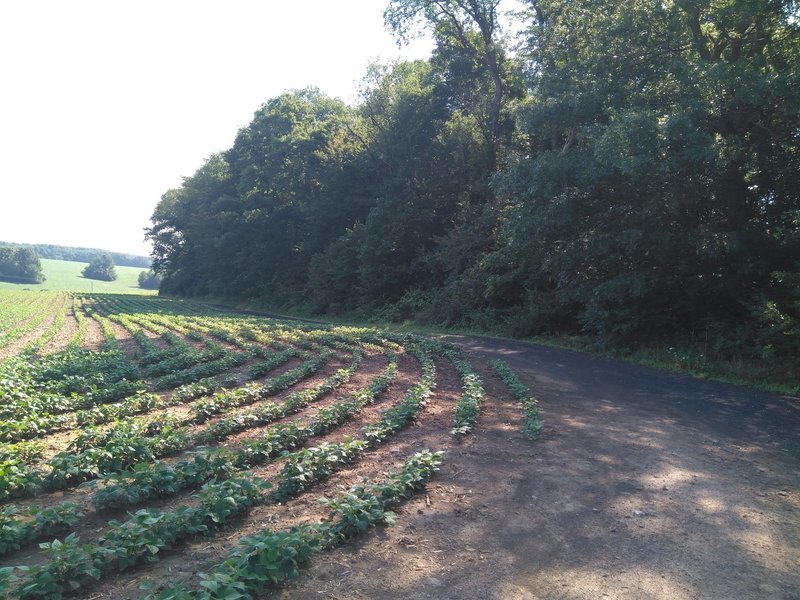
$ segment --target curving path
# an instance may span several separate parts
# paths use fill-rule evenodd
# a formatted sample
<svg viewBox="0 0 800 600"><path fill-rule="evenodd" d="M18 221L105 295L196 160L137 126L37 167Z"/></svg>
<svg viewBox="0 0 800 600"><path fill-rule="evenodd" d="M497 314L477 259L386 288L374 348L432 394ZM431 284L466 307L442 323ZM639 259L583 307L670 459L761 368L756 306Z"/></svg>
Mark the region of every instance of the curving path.
<svg viewBox="0 0 800 600"><path fill-rule="evenodd" d="M397 526L378 531L316 560L295 585L275 595L281 598L601 599L800 599L800 400L745 388L694 379L569 351L518 342L449 336L478 357L506 359L541 402L544 418L543 438L532 444L518 433L519 408L496 379L484 370L485 386L494 400L487 403L476 434L447 455L440 474L429 485L428 492L401 508Z"/></svg>

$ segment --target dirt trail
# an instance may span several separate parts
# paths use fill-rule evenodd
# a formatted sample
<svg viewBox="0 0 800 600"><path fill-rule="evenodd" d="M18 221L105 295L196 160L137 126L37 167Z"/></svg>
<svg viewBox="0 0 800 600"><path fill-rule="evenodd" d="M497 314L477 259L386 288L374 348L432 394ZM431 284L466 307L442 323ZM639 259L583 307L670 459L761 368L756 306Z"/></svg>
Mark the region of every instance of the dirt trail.
<svg viewBox="0 0 800 600"><path fill-rule="evenodd" d="M545 423L541 441L529 442L519 432L519 407L489 371L482 371L490 396L476 434L446 454L444 465L426 492L400 508L397 526L376 530L345 547L317 557L296 583L273 596L288 599L350 598L525 599L800 599L800 401L746 388L702 381L568 351L515 342L450 337L480 357L506 359L541 402Z"/></svg>

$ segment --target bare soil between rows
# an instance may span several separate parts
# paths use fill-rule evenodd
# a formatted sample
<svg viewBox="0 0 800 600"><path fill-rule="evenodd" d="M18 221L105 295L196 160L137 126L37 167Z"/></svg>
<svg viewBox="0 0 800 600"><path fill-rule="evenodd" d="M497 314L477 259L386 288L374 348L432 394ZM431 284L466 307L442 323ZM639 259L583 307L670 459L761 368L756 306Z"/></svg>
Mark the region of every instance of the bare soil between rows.
<svg viewBox="0 0 800 600"><path fill-rule="evenodd" d="M316 499L368 476L376 480L410 454L423 448L446 451L442 467L424 491L399 507L396 526L375 528L344 546L316 556L298 580L263 597L286 599L572 599L793 599L800 595L800 401L763 392L661 373L651 369L536 345L487 339L447 337L466 349L483 379L488 396L475 432L457 443L447 434L461 386L457 372L445 361L437 360L437 386L433 399L416 422L335 475L285 505L258 507L212 536L193 539L164 554L159 562L115 575L78 593L77 598L141 599L140 582L145 579L167 584L178 580L197 581L196 574L213 568L242 537L265 528L278 529L325 515ZM485 364L489 358L504 358L540 401L544 424L541 438L533 443L520 433L521 406ZM378 408L399 401L420 372L414 361L402 356L399 376L376 405L324 439L338 439L376 417ZM88 542L105 530L103 515L83 521L77 532ZM384 362L377 360L335 395L360 384ZM7 561L38 562L38 550L31 546Z"/></svg>
<svg viewBox="0 0 800 600"><path fill-rule="evenodd" d="M269 596L284 599L486 599L509 600L548 599L800 599L800 401L749 389L661 373L652 369L536 345L486 339L450 337L477 357L506 359L540 401L545 423L540 441L530 442L519 433L520 409L494 375L481 369L489 397L474 435L447 451L441 470L422 493L400 508L396 526L379 528L348 545L315 558L296 583Z"/></svg>

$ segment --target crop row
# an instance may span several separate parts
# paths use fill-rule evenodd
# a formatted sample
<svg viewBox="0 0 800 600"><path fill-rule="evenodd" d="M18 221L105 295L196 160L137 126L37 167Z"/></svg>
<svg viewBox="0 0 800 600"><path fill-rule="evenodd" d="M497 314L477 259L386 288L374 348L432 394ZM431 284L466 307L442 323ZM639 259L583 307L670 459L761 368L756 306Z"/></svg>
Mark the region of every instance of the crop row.
<svg viewBox="0 0 800 600"><path fill-rule="evenodd" d="M528 388L521 382L508 364L501 360L493 360L489 364L508 387L516 398L522 403L523 413L523 419L521 429L524 434L531 440L537 439L541 431L542 426L541 421L540 408L537 399L533 396Z"/></svg>
<svg viewBox="0 0 800 600"><path fill-rule="evenodd" d="M89 446L86 441L92 432L78 438L80 445L72 451L58 453L42 467L29 465L17 458L0 463L0 499L28 495L40 489L63 489L94 478L105 472L120 472L140 462L152 460L167 453L184 449L194 444L192 438L185 429L165 418L159 418L161 429L142 436L142 429L133 424L121 424L103 435L103 439ZM326 363L327 355L312 358L298 366L262 384L223 392L210 398L196 401L189 405L195 416L193 421L201 423L224 409L253 403L288 388L317 371ZM67 423L85 425L99 421L103 418L145 412L179 402L179 398L163 399L151 394L140 394L124 402L51 417L37 417L19 422L0 422L0 429L5 428L6 439L13 438L12 434L23 435L34 435L34 419L41 432L48 424L52 430L65 427ZM28 429L14 431L10 429L16 423L26 425Z"/></svg>
<svg viewBox="0 0 800 600"><path fill-rule="evenodd" d="M425 450L409 457L398 472L390 473L382 482L355 486L324 502L329 512L327 519L317 523L297 525L286 531L274 532L266 529L253 536L243 538L226 559L206 574L201 574L203 589L191 589L184 583L171 586L149 598L162 600L228 598L245 598L296 575L298 567L322 550L332 547L375 524L393 521L394 515L390 510L425 485L441 462L441 454ZM258 480L244 478L208 485L199 496L199 506L164 513L153 508L139 511L124 523L112 522L113 529L94 544L80 544L77 536L71 535L64 540L42 545L51 563L28 569L19 585L13 568L0 569L0 597L6 598L12 593L20 599L43 598L60 598L65 592L78 590L112 570L124 570L141 562L156 560L159 552L190 536L207 533L259 501L266 485Z"/></svg>
<svg viewBox="0 0 800 600"><path fill-rule="evenodd" d="M195 453L192 459L180 461L170 466L160 463L137 465L134 470L107 476L99 490L94 494L93 501L98 509L131 505L150 498L162 497L199 484L213 477L222 477L233 470L250 467L295 446L308 436L303 428L293 424L270 429L259 439L243 440L238 451L223 449L202 450ZM331 391L349 379L357 364L347 369L341 369L322 383L308 390L293 392L280 404L270 403L265 415L259 414L256 421L246 420L248 426L257 426L278 418L292 414ZM219 421L196 435L195 442L208 443L218 441L240 429L240 421L231 417ZM312 425L307 429L318 432L319 427Z"/></svg>
<svg viewBox="0 0 800 600"><path fill-rule="evenodd" d="M406 460L400 471L389 474L382 482L358 485L342 491L332 499L322 499L330 514L323 522L297 525L287 530L275 532L266 529L253 536L243 538L237 547L230 552L227 558L210 571L199 575L201 589L191 588L183 582L169 586L157 593L148 596L148 600L206 600L230 598L252 598L267 589L297 576L299 567L310 560L315 554L335 546L377 524L394 522L395 514L390 510L422 488L437 469L443 453L424 450Z"/></svg>
<svg viewBox="0 0 800 600"><path fill-rule="evenodd" d="M338 444L323 444L313 449L303 449L286 455L284 467L278 475L275 492L263 494L271 485L246 474L203 486L198 505L189 508L183 507L168 513L153 509L144 509L136 513L125 523L111 523L112 531L101 537L97 544L80 545L76 537L68 536L63 542L48 546L51 562L46 565L32 568L18 591L21 598L36 598L61 593L70 587L74 589L93 579L99 579L103 571L112 568L122 570L144 561L157 560L159 551L186 537L211 530L256 503L280 502L304 490L312 482L329 475L337 464L349 462L360 456L369 445L377 443L386 436L380 436L368 441L347 438ZM387 431L397 430L401 426L395 417L385 414L379 421ZM355 397L356 409L369 399L364 396ZM412 390L402 402L407 405L411 396L419 397L417 390ZM421 403L416 401L417 410Z"/></svg>
<svg viewBox="0 0 800 600"><path fill-rule="evenodd" d="M0 334L0 348L7 346L11 343L38 327L54 312L54 308L65 302L66 295L61 293L54 295L44 294L40 297L40 301L25 308L30 310L12 311L13 318L7 319L12 322L1 330Z"/></svg>
<svg viewBox="0 0 800 600"><path fill-rule="evenodd" d="M84 516L77 504L70 503L64 503L49 508L31 507L20 509L13 505L5 506L0 514L0 555L19 549L24 544L34 540L63 533Z"/></svg>
<svg viewBox="0 0 800 600"><path fill-rule="evenodd" d="M93 487L91 520L69 503L49 508L7 506L0 518L0 555L47 536L73 533L42 546L47 561L27 568L0 569L0 598L57 598L110 575L159 558L191 537L212 532L259 505L284 503L367 453L415 420L432 396L436 375L434 356L448 359L460 375L463 390L454 410L452 434L458 437L474 431L486 395L476 370L456 347L403 334L311 324L293 325L264 318L222 313L196 304L160 299L84 296L73 308L98 322L106 335L105 349L87 358L76 345L37 364L28 356L0 364L0 417L7 416L10 443L0 444L0 498L70 487L82 482ZM424 484L440 462L440 454L423 452L408 460L401 471L381 482L356 486L324 501L328 518L279 531L266 530L243 540L225 559L196 580L157 590L149 600L250 598L293 576L310 557L376 524L393 520L390 508ZM379 411L379 416L361 427L359 436L313 445L315 438L331 431L364 409L395 379L398 369L395 352L402 350L415 356L423 373L398 402ZM367 352L387 355L387 368L363 388L333 399L304 418L273 423L301 412L351 379ZM523 430L530 436L541 428L538 404L507 366L491 365L523 405ZM48 425L79 429L68 450L45 461L40 440L26 441L46 430ZM336 356L350 363L310 388L291 391L275 401L269 398L315 374ZM129 507L133 512L123 521L110 521L89 544L77 538L100 516L99 511ZM140 347L129 360L121 350L112 323L125 327ZM189 505L174 509L141 508L144 503L185 493ZM235 447L219 447L225 440L246 430L264 427L256 436L236 440ZM268 380L239 385L240 380L265 376L291 360L291 364ZM277 473L266 482L248 471ZM175 461L159 460L170 454L189 450ZM24 434L11 431L21 423L29 428ZM122 393L125 385L135 386L133 393ZM144 390L174 390L157 395ZM188 405L176 411L166 410L178 404ZM263 469L272 460L279 464Z"/></svg>
<svg viewBox="0 0 800 600"><path fill-rule="evenodd" d="M321 369L327 362L330 357L330 352L324 351L318 356L309 358L299 365L263 383L255 383L231 390L224 390L208 398L198 400L189 405L196 423L202 423L214 416L230 409L250 405L278 392L285 390Z"/></svg>

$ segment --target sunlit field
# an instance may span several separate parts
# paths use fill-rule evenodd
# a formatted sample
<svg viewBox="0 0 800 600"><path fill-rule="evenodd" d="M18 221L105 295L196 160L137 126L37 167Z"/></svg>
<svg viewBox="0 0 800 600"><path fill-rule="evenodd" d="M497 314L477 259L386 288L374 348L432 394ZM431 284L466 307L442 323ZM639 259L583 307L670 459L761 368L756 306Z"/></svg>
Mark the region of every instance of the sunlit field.
<svg viewBox="0 0 800 600"><path fill-rule="evenodd" d="M331 327L222 311L197 304L153 296L15 292L0 292L0 498L3 503L0 578L0 597L51 598L75 591L83 597L213 598L249 597L295 576L304 563L378 524L394 520L393 509L424 488L450 450L472 433L487 396L477 367L503 382L504 402L520 402L523 430L532 439L539 431L538 406L505 363L478 364L455 346L417 336L364 328ZM213 552L199 551L197 541L214 535ZM177 565L192 565L182 578L169 575Z"/></svg>
<svg viewBox="0 0 800 600"><path fill-rule="evenodd" d="M41 259L42 268L46 278L42 284L0 282L0 290L42 290L51 291L113 293L124 294L139 294L152 295L158 293L153 290L145 290L138 287L138 276L144 269L136 267L116 266L117 280L108 282L84 278L81 273L88 263L47 259Z"/></svg>

